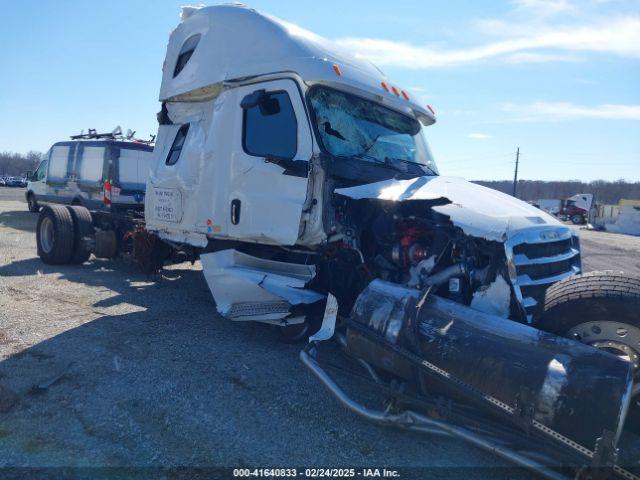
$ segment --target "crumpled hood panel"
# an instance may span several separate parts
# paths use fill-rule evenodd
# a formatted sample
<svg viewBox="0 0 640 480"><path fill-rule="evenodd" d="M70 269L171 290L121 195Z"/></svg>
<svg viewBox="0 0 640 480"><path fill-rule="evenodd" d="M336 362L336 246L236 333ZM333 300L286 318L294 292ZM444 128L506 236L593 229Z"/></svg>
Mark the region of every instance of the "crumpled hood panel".
<svg viewBox="0 0 640 480"><path fill-rule="evenodd" d="M457 177L425 176L408 180L388 180L354 187L335 189L336 193L354 199L375 199L399 202L421 200L432 201L446 199L452 203L432 207L436 212L449 216L451 221L469 235L497 241L505 241L513 232L533 227L562 225L558 220L534 206L498 191L472 183Z"/></svg>

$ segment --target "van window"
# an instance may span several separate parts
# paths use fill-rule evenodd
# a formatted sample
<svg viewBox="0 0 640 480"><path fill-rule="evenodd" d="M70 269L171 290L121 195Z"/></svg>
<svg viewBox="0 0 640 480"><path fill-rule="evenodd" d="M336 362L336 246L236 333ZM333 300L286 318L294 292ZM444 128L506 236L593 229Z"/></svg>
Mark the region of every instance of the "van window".
<svg viewBox="0 0 640 480"><path fill-rule="evenodd" d="M175 165L178 160L188 132L189 128L188 122L180 127L173 142L165 163L168 165Z"/></svg>
<svg viewBox="0 0 640 480"><path fill-rule="evenodd" d="M243 128L243 148L248 154L261 157L273 156L291 159L295 156L297 149L297 122L291 101L287 92L268 92L267 107L263 104L244 109Z"/></svg>
<svg viewBox="0 0 640 480"><path fill-rule="evenodd" d="M48 164L48 160L43 160L40 164L36 172L35 177L36 181L40 181L44 179L45 178Z"/></svg>
<svg viewBox="0 0 640 480"><path fill-rule="evenodd" d="M78 180L86 182L99 182L102 178L104 161L105 147L84 146L79 162Z"/></svg>
<svg viewBox="0 0 640 480"><path fill-rule="evenodd" d="M200 40L201 35L199 33L188 38L184 43L182 47L178 56L174 70L173 76L174 78L181 72L188 62L193 54Z"/></svg>
<svg viewBox="0 0 640 480"><path fill-rule="evenodd" d="M68 161L70 149L70 146L54 146L51 152L51 156L49 162L49 172L48 177L51 179L57 179L59 180L67 178Z"/></svg>
<svg viewBox="0 0 640 480"><path fill-rule="evenodd" d="M127 148L121 148L118 166L118 180L121 187L126 188L140 188L145 185L149 172L149 160L152 152L143 150Z"/></svg>

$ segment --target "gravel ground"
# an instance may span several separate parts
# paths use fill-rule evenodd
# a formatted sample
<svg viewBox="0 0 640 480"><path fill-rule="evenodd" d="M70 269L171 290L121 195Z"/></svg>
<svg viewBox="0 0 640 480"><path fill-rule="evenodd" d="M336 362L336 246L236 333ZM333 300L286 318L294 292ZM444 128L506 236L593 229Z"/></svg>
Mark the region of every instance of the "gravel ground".
<svg viewBox="0 0 640 480"><path fill-rule="evenodd" d="M280 344L271 328L255 324L239 324L219 319L198 263L172 266L159 281L152 282L126 261L92 261L80 266L45 266L36 256L34 231L37 216L26 211L22 189L0 188L0 467L213 467L375 467L399 468L404 478L425 478L426 474L410 467L429 467L440 478L531 478L527 473L510 467L495 457L455 440L424 436L371 425L340 407L298 361L299 346ZM585 269L619 266L640 271L640 238L589 232L583 232ZM142 477L154 475L142 469Z"/></svg>

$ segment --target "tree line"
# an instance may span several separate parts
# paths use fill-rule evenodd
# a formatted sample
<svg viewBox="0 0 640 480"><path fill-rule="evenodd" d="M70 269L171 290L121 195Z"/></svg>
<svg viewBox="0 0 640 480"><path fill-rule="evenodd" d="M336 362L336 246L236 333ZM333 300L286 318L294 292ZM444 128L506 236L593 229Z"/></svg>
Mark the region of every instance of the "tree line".
<svg viewBox="0 0 640 480"><path fill-rule="evenodd" d="M25 154L5 151L0 153L0 175L7 176L21 176L28 172L33 172L39 164L43 156L42 152L30 151Z"/></svg>
<svg viewBox="0 0 640 480"><path fill-rule="evenodd" d="M594 195L594 201L601 204L617 204L620 199L640 199L640 182L628 182L624 180L611 181L597 180L590 182L583 182L579 180L559 181L519 180L516 195L520 200L531 201L542 199L565 199L579 193L590 193ZM508 180L500 181L475 181L475 183L509 194L513 194L513 182Z"/></svg>

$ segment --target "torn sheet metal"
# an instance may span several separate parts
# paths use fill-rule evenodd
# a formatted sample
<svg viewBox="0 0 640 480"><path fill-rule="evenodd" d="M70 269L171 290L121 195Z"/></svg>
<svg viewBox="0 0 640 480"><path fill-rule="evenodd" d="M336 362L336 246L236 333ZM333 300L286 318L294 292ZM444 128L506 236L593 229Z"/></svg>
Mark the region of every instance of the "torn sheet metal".
<svg viewBox="0 0 640 480"><path fill-rule="evenodd" d="M470 306L473 309L504 318L508 318L510 314L511 289L509 283L499 274L495 281L488 285L480 287L474 292Z"/></svg>
<svg viewBox="0 0 640 480"><path fill-rule="evenodd" d="M291 305L310 304L323 299L324 295L304 287L315 275L315 267L311 266L261 259L233 250L224 250L219 252L204 254L200 257L205 278L215 300L218 312L229 319L238 320L270 321L283 319L289 315Z"/></svg>
<svg viewBox="0 0 640 480"><path fill-rule="evenodd" d="M533 227L562 225L557 219L538 209L509 195L497 191L456 177L425 176L408 180L398 180L392 179L369 184L346 188L336 189L335 193L354 199L375 199L398 202L407 201L436 201L449 200L449 204L433 206L434 211L448 216L453 223L469 235L490 240L504 242L511 232Z"/></svg>
<svg viewBox="0 0 640 480"><path fill-rule="evenodd" d="M309 342L325 341L331 338L334 334L338 311L338 305L337 298L329 292L327 299L321 327L315 334L309 337Z"/></svg>

